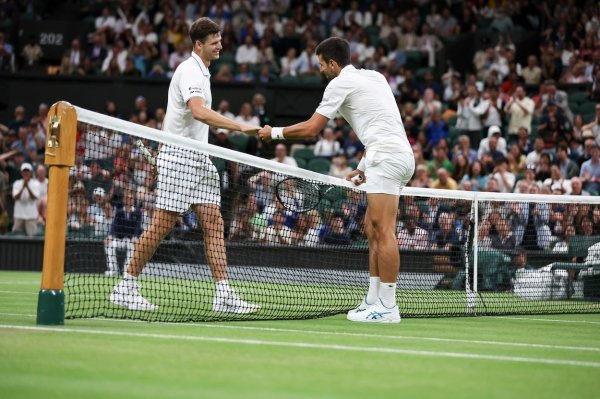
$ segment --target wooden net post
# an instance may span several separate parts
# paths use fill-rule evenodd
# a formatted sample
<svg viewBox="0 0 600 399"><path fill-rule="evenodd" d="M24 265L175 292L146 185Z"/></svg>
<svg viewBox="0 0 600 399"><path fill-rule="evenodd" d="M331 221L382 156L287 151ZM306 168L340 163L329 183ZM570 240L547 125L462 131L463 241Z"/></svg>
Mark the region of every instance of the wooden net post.
<svg viewBox="0 0 600 399"><path fill-rule="evenodd" d="M48 115L48 126L46 138L45 164L49 166L48 200L44 247L43 268L41 287L38 298L37 324L49 325L64 324L64 272L67 217L67 205L69 186L69 170L75 163L75 151L77 124L77 116L74 107L66 102L57 102L51 108Z"/></svg>

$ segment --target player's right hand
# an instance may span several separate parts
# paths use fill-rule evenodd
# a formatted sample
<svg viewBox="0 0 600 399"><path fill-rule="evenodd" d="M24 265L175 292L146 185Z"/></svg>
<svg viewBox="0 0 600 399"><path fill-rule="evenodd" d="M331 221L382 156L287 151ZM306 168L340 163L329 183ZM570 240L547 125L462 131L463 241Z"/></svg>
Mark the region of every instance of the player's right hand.
<svg viewBox="0 0 600 399"><path fill-rule="evenodd" d="M271 140L272 138L271 133L272 127L268 125L266 125L261 129L259 130L258 135L260 136L261 140L267 142Z"/></svg>
<svg viewBox="0 0 600 399"><path fill-rule="evenodd" d="M259 131L261 128L260 126L248 125L242 125L241 131L244 133L251 135L257 135Z"/></svg>
<svg viewBox="0 0 600 399"><path fill-rule="evenodd" d="M358 186L366 182L366 177L363 171L356 169L350 173L346 176L346 180L350 181L356 185L357 186Z"/></svg>

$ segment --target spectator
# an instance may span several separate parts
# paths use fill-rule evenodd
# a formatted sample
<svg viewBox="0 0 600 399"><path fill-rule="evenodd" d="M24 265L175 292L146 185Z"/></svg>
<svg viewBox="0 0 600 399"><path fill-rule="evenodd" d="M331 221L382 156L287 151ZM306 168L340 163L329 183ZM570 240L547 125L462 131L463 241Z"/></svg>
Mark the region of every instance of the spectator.
<svg viewBox="0 0 600 399"><path fill-rule="evenodd" d="M415 205L409 205L406 210L405 222L401 226L397 235L397 242L400 249L424 250L429 248L429 238L426 230L418 226L420 218L420 213L419 208Z"/></svg>
<svg viewBox="0 0 600 399"><path fill-rule="evenodd" d="M21 55L23 60L22 70L32 72L39 72L41 69L41 62L43 55L43 51L41 47L37 41L35 35L30 35L26 44L21 51Z"/></svg>
<svg viewBox="0 0 600 399"><path fill-rule="evenodd" d="M235 75L233 80L237 82L245 82L249 83L254 81L255 80L255 76L253 72L251 70L249 64L245 63L238 65L238 73Z"/></svg>
<svg viewBox="0 0 600 399"><path fill-rule="evenodd" d="M509 171L515 175L522 175L526 168L526 157L521 151L519 146L516 142L509 145L509 151L506 157L508 161L509 165Z"/></svg>
<svg viewBox="0 0 600 399"><path fill-rule="evenodd" d="M315 49L316 45L314 41L312 41L307 44L306 49L301 52L300 56L296 59L295 64L293 67L295 69L298 76L315 76L320 77L321 75L319 68L319 60L315 53Z"/></svg>
<svg viewBox="0 0 600 399"><path fill-rule="evenodd" d="M103 61L101 69L101 72L107 74L105 73L116 72L121 73L125 70L128 53L127 49L125 48L122 40L117 40L113 46L111 50Z"/></svg>
<svg viewBox="0 0 600 399"><path fill-rule="evenodd" d="M325 127L314 148L314 156L319 157L330 159L334 156L340 152L340 144L335 138L333 130L331 127Z"/></svg>
<svg viewBox="0 0 600 399"><path fill-rule="evenodd" d="M282 210L277 209L273 214L272 219L272 224L264 228L260 237L261 242L273 245L290 245L292 238L292 230L284 224L285 216Z"/></svg>
<svg viewBox="0 0 600 399"><path fill-rule="evenodd" d="M521 70L521 76L523 77L525 85L531 85L538 86L541 82L542 74L542 70L538 65L538 61L536 55L529 55L527 59L527 66Z"/></svg>
<svg viewBox="0 0 600 399"><path fill-rule="evenodd" d="M508 155L506 151L507 146L506 141L502 136L502 132L499 126L490 126L487 131L487 138L480 141L478 152L478 158L481 159L485 153L490 153L490 140L496 141L496 145L495 150L499 152L504 156ZM496 138L492 140L492 136L495 136Z"/></svg>
<svg viewBox="0 0 600 399"><path fill-rule="evenodd" d="M568 146L562 144L557 147L556 154L556 163L560 169L561 173L566 179L570 179L576 176L579 176L579 166L573 161L568 157Z"/></svg>
<svg viewBox="0 0 600 399"><path fill-rule="evenodd" d="M516 244L515 238L510 228L509 224L504 218L498 217L494 226L497 234L491 236L491 242L492 248L500 250L512 250L515 248Z"/></svg>
<svg viewBox="0 0 600 399"><path fill-rule="evenodd" d="M596 195L600 194L600 147L595 143L591 146L591 150L590 152L591 158L583 163L581 167L580 175L579 176L583 181L585 190Z"/></svg>
<svg viewBox="0 0 600 399"><path fill-rule="evenodd" d="M350 160L358 162L362 158L365 148L354 131L350 130L348 134L344 140L343 149L342 149L348 160Z"/></svg>
<svg viewBox="0 0 600 399"><path fill-rule="evenodd" d="M183 40L177 45L177 50L169 55L169 59L168 63L170 72L174 72L179 65L190 57L190 53L188 45Z"/></svg>
<svg viewBox="0 0 600 399"><path fill-rule="evenodd" d="M483 166L480 160L476 160L470 165L468 174L465 174L461 180L461 185L469 184L472 191L484 191L487 184L488 176L484 172Z"/></svg>
<svg viewBox="0 0 600 399"><path fill-rule="evenodd" d="M467 96L459 101L457 113L458 115L458 119L456 127L460 130L462 134L467 134L470 138L471 142L473 146L478 146L480 142L482 125L481 118L486 110L486 103L481 101L479 90L474 83L467 84Z"/></svg>
<svg viewBox="0 0 600 399"><path fill-rule="evenodd" d="M344 218L340 215L336 215L332 217L327 229L323 235L322 242L326 244L333 245L348 245L351 243L350 236L347 230L344 225Z"/></svg>
<svg viewBox="0 0 600 399"><path fill-rule="evenodd" d="M543 138L539 137L535 139L534 144L534 150L527 154L526 161L527 166L533 165L537 166L539 162L541 155L544 151L545 145L544 147L544 142Z"/></svg>
<svg viewBox="0 0 600 399"><path fill-rule="evenodd" d="M253 108L250 102L243 102L240 108L239 114L235 117L235 121L242 123L248 124L252 124L256 126L260 124L260 120L253 112Z"/></svg>
<svg viewBox="0 0 600 399"><path fill-rule="evenodd" d="M117 209L114 219L112 223L109 236L104 240L107 262L107 269L104 275L114 277L119 275L119 271L116 254L116 249L126 249L126 257L124 265L128 265L134 250L137 239L142 234L142 215L140 209L136 207L136 203L135 192L128 187L123 194L123 205Z"/></svg>
<svg viewBox="0 0 600 399"><path fill-rule="evenodd" d="M39 187L39 194L37 206L38 206L38 223L45 226L47 205L48 184L47 173L46 169L44 165L38 165L36 169L36 179L38 183Z"/></svg>
<svg viewBox="0 0 600 399"><path fill-rule="evenodd" d="M455 180L451 177L445 168L438 169L436 174L437 178L434 182L432 188L438 189L456 190L458 186Z"/></svg>
<svg viewBox="0 0 600 399"><path fill-rule="evenodd" d="M241 64L258 64L258 49L255 44L251 35L246 35L243 44L237 48L235 57L236 63Z"/></svg>
<svg viewBox="0 0 600 399"><path fill-rule="evenodd" d="M292 157L287 155L287 148L284 143L280 143L276 145L275 150L275 157L270 160L277 162L285 164L290 166L297 167L298 167L296 160Z"/></svg>
<svg viewBox="0 0 600 399"><path fill-rule="evenodd" d="M421 164L416 166L415 173L409 184L411 187L426 188L431 188L433 185L433 181L429 174L428 169L425 165Z"/></svg>
<svg viewBox="0 0 600 399"><path fill-rule="evenodd" d="M450 173L454 173L454 166L449 160L447 156L446 152L443 147L438 144L438 146L434 147L433 152L433 159L427 162L428 171L429 171L430 176L437 172L438 169L443 168Z"/></svg>
<svg viewBox="0 0 600 399"><path fill-rule="evenodd" d="M419 118L421 121L421 126L426 127L429 123L435 113L441 113L442 107L441 102L435 99L435 92L430 88L425 89L422 97L417 104L417 107L413 114L413 118Z"/></svg>
<svg viewBox="0 0 600 399"><path fill-rule="evenodd" d="M528 97L526 97L524 87L519 85L515 89L514 94L507 103L504 110L510 118L508 129L509 135L518 135L519 128L523 127L527 129L527 131L531 131L531 123L535 105L533 101Z"/></svg>
<svg viewBox="0 0 600 399"><path fill-rule="evenodd" d="M471 148L469 136L467 135L463 134L458 137L457 143L453 150L453 161L456 161L457 158L462 155L466 156L469 164L471 164L476 161L478 157L477 152Z"/></svg>
<svg viewBox="0 0 600 399"><path fill-rule="evenodd" d="M216 111L220 114L232 120L236 119L235 118L235 115L231 112L229 110L229 105L230 107L229 101L228 101L224 99L222 100L221 100Z"/></svg>
<svg viewBox="0 0 600 399"><path fill-rule="evenodd" d="M587 196L591 195L590 194L590 193L583 189L583 183L580 178L576 176L576 177L571 178L571 191L570 195Z"/></svg>
<svg viewBox="0 0 600 399"><path fill-rule="evenodd" d="M289 76L297 76L297 72L295 68L297 61L297 56L296 58L297 53L296 49L292 47L288 49L285 57L281 57L280 60L281 69L280 70L280 77Z"/></svg>
<svg viewBox="0 0 600 399"><path fill-rule="evenodd" d="M450 250L459 245L459 237L454 227L454 221L455 217L453 213L447 212L441 212L439 216L439 228L434 233L432 243L433 249Z"/></svg>
<svg viewBox="0 0 600 399"><path fill-rule="evenodd" d="M496 166L494 172L492 176L498 183L498 188L500 192L509 193L513 191L513 187L515 183L516 178L514 174L508 170L509 165L506 158L501 158L496 162Z"/></svg>
<svg viewBox="0 0 600 399"><path fill-rule="evenodd" d="M31 163L23 163L20 168L22 174L22 178L14 182L12 190L12 195L15 202L13 217L14 221L13 232L24 232L29 236L33 236L37 231L38 211L37 204L40 193L39 181L32 179L33 173L33 169Z"/></svg>
<svg viewBox="0 0 600 399"><path fill-rule="evenodd" d="M109 201L107 201L105 190L101 187L96 187L93 192L93 202L89 207L87 212L91 219L92 223L94 226L94 232L96 237L106 237L109 233L111 228L113 212L112 211L112 207Z"/></svg>
<svg viewBox="0 0 600 399"><path fill-rule="evenodd" d="M332 161L329 173L330 176L333 176L341 179L345 179L348 174L354 170L351 167L347 165L347 160L345 154L338 154L332 158Z"/></svg>
<svg viewBox="0 0 600 399"><path fill-rule="evenodd" d="M230 82L234 80L234 77L230 68L228 64L221 64L220 66L219 64L219 69L214 79L218 82Z"/></svg>

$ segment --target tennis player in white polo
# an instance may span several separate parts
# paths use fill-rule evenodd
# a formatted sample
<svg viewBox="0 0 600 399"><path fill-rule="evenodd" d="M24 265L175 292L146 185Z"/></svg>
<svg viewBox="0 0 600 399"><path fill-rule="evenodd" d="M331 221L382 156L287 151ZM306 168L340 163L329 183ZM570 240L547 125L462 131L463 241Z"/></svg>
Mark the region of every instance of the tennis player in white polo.
<svg viewBox="0 0 600 399"><path fill-rule="evenodd" d="M368 205L365 218L365 228L369 243L370 284L367 295L358 307L348 312L347 318L352 321L398 323L400 316L396 300L396 283L399 270L399 253L396 241L396 219L401 191L413 175L415 160L392 92L383 74L369 70L358 70L350 64L350 52L348 42L340 38L329 38L320 43L316 50L320 65L320 70L330 81L324 92L323 98L316 111L309 120L285 128L266 126L258 132L262 140L300 139L316 136L329 120L340 114L352 127L367 150L356 170L347 175L347 179L366 186ZM356 181L355 176L360 176L361 181Z"/></svg>
<svg viewBox="0 0 600 399"><path fill-rule="evenodd" d="M145 299L140 293L140 286L137 279L160 243L174 226L179 215L192 207L201 223L204 233L205 252L216 286L212 310L216 312L225 312L242 314L255 312L259 306L243 301L228 283L223 221L220 209L221 198L218 172L207 155L173 146L163 145L157 158L158 177L155 209L150 226L140 237L124 275L123 280L114 287L110 297L112 303L134 310L155 310L158 306ZM211 109L212 95L211 95L209 66L212 60L218 59L222 46L219 26L208 18L200 18L193 23L190 29L190 36L193 46L191 57L179 65L170 81L167 109L163 129L166 133L184 136L207 143L210 126L255 134L261 127L243 124L230 120Z"/></svg>

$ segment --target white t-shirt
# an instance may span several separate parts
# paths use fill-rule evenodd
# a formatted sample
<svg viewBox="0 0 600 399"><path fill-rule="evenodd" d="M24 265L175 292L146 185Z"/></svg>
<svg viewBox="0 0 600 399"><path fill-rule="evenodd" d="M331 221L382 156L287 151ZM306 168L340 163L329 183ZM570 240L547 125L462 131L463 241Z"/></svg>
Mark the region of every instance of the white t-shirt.
<svg viewBox="0 0 600 399"><path fill-rule="evenodd" d="M38 201L40 188L38 181L32 178L29 182L28 186L33 194L36 198L31 198L28 189L24 189L19 199L15 199L14 210L14 219L24 219L26 220L37 219L38 215L37 203ZM12 192L14 198L20 192L24 185L24 180L21 179L14 182Z"/></svg>
<svg viewBox="0 0 600 399"><path fill-rule="evenodd" d="M169 133L191 138L206 143L208 142L209 130L209 126L193 118L192 112L188 107L187 102L193 97L201 97L204 101L204 107L211 109L212 97L210 85L210 72L198 55L192 52L192 56L179 65L174 73L169 86L167 109L163 125L163 130Z"/></svg>
<svg viewBox="0 0 600 399"><path fill-rule="evenodd" d="M379 151L389 153L412 153L412 149L408 141L399 110L389 85L384 76L378 72L364 69L357 70L353 65L346 65L338 76L330 81L324 92L323 98L316 112L330 119L336 118L337 112L348 122L368 151Z"/></svg>

